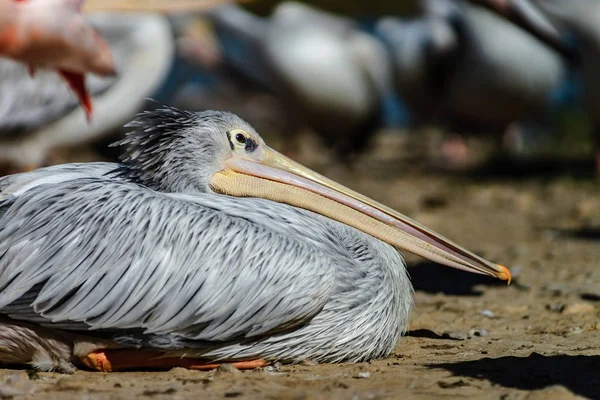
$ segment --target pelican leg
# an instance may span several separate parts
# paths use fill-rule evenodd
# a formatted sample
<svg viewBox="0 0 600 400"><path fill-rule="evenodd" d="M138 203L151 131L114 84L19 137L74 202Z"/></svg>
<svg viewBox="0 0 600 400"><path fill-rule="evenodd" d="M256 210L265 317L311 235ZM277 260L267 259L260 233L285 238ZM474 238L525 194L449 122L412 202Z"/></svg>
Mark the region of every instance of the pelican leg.
<svg viewBox="0 0 600 400"><path fill-rule="evenodd" d="M204 359L196 358L164 357L164 353L156 351L150 351L127 349L116 349L93 351L80 359L90 369L103 372L113 372L129 370L150 369L168 369L177 367L186 368L192 370L209 370L217 368L223 363L216 363L208 361ZM264 359L226 363L238 369L251 369L263 367L267 365Z"/></svg>
<svg viewBox="0 0 600 400"><path fill-rule="evenodd" d="M267 364L264 359L255 359L257 360L241 361L230 363L222 363L224 364L228 364L236 368L241 370L246 369L252 369L265 367ZM222 364L216 363L207 363L205 364L198 364L190 365L187 369L198 370L209 370L217 368ZM193 361L195 359L190 359ZM179 358L176 360L180 360Z"/></svg>

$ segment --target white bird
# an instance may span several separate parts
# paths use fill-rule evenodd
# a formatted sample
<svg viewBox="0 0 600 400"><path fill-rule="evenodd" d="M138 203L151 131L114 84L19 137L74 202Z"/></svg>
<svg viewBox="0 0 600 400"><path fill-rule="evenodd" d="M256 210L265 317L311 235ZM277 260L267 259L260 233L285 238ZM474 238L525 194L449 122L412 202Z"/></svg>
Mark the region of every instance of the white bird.
<svg viewBox="0 0 600 400"><path fill-rule="evenodd" d="M381 122L381 104L384 97L391 92L393 83L390 61L382 44L372 35L363 31L351 20L325 12L297 2L282 2L266 20L235 6L217 8L209 13L215 24L217 32L222 31L241 40L250 50L244 60L237 60L235 65L276 94L287 109L290 128L285 132L289 137L300 128L308 127L320 136L342 161L350 163L355 155L365 148Z"/></svg>
<svg viewBox="0 0 600 400"><path fill-rule="evenodd" d="M580 69L584 86L583 107L589 118L596 152L596 170L600 175L600 79L598 75L600 68L600 1L594 0L579 0L575 1L555 0L507 0L507 8L514 9L513 13L519 12L523 5L536 8L544 15L551 24L533 17L528 13L521 12L522 17L518 23L533 34L546 38L548 43L557 41L557 36L566 43L569 37L575 44L577 58L573 60Z"/></svg>
<svg viewBox="0 0 600 400"><path fill-rule="evenodd" d="M52 149L74 146L98 139L121 128L143 105L147 97L152 95L162 82L169 70L174 51L171 28L165 17L158 15L132 14L98 14L89 17L91 22L100 32L110 45L117 65L118 76L113 78L89 77L89 86L95 98L94 118L88 123L84 115L85 111L77 106L77 100L56 74L39 70L33 78L29 75L26 67L10 60L0 60L0 163L10 165L19 170L29 170L43 165Z"/></svg>
<svg viewBox="0 0 600 400"><path fill-rule="evenodd" d="M499 139L512 123L544 116L553 92L567 76L568 69L560 54L525 30L478 4L471 4L465 1L429 0L424 2L425 15L411 20L386 17L377 24L377 32L385 39L393 58L396 87L401 97L421 121L438 123L454 132L495 133Z"/></svg>

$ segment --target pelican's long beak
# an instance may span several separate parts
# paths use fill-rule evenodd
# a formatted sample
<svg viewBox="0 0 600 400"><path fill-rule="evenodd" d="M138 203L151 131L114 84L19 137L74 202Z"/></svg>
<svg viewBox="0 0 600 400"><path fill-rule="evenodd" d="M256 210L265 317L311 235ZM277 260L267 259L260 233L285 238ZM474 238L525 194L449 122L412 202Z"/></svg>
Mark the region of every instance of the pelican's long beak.
<svg viewBox="0 0 600 400"><path fill-rule="evenodd" d="M213 176L211 186L215 192L241 197L260 197L310 210L358 229L392 245L401 250L405 250L436 262L459 269L492 276L510 282L511 276L507 267L492 263L478 256L394 210L345 187L299 164L279 153L265 146L262 149L260 156L250 159L235 155L226 161L226 168Z"/></svg>

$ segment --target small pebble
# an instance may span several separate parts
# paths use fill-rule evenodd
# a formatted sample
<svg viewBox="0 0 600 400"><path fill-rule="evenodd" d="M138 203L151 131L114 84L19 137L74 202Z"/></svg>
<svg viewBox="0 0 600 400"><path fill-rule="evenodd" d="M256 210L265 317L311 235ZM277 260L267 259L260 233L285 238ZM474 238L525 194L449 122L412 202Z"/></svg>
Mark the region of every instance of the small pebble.
<svg viewBox="0 0 600 400"><path fill-rule="evenodd" d="M565 310L565 305L562 303L552 303L546 305L546 309L552 312L559 313L563 312L564 308Z"/></svg>
<svg viewBox="0 0 600 400"><path fill-rule="evenodd" d="M468 334L469 337L484 337L488 335L488 332L484 329L471 329Z"/></svg>
<svg viewBox="0 0 600 400"><path fill-rule="evenodd" d="M216 369L216 373L217 375L228 374L241 374L241 371L240 371L232 365L227 363L223 363Z"/></svg>
<svg viewBox="0 0 600 400"><path fill-rule="evenodd" d="M367 379L371 377L371 373L369 372L359 372L356 376L356 378L361 379Z"/></svg>
<svg viewBox="0 0 600 400"><path fill-rule="evenodd" d="M482 310L481 312L480 310L480 315L490 318L492 318L494 317L494 313L490 310Z"/></svg>
<svg viewBox="0 0 600 400"><path fill-rule="evenodd" d="M580 334L584 331L579 327L571 327L566 334L567 336L572 335Z"/></svg>
<svg viewBox="0 0 600 400"><path fill-rule="evenodd" d="M272 362L271 367L272 367L274 371L280 371L280 370L282 367L282 363L278 361L277 361L273 363Z"/></svg>
<svg viewBox="0 0 600 400"><path fill-rule="evenodd" d="M275 362L261 369L264 371L270 373L274 373L279 372L282 366L283 365L279 362Z"/></svg>

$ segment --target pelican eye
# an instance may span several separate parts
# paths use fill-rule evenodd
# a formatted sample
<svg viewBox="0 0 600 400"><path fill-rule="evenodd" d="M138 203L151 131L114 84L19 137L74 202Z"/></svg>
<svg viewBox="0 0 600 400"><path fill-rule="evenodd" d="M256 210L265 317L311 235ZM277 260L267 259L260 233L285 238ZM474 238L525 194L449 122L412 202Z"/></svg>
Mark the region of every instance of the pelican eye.
<svg viewBox="0 0 600 400"><path fill-rule="evenodd" d="M237 133L235 136L235 140L240 144L245 144L246 142L246 136L241 133Z"/></svg>
<svg viewBox="0 0 600 400"><path fill-rule="evenodd" d="M237 129L235 130L227 132L228 137L230 146L232 151L238 151L243 150L248 153L253 152L258 146L258 144L253 138L250 134L242 130Z"/></svg>

